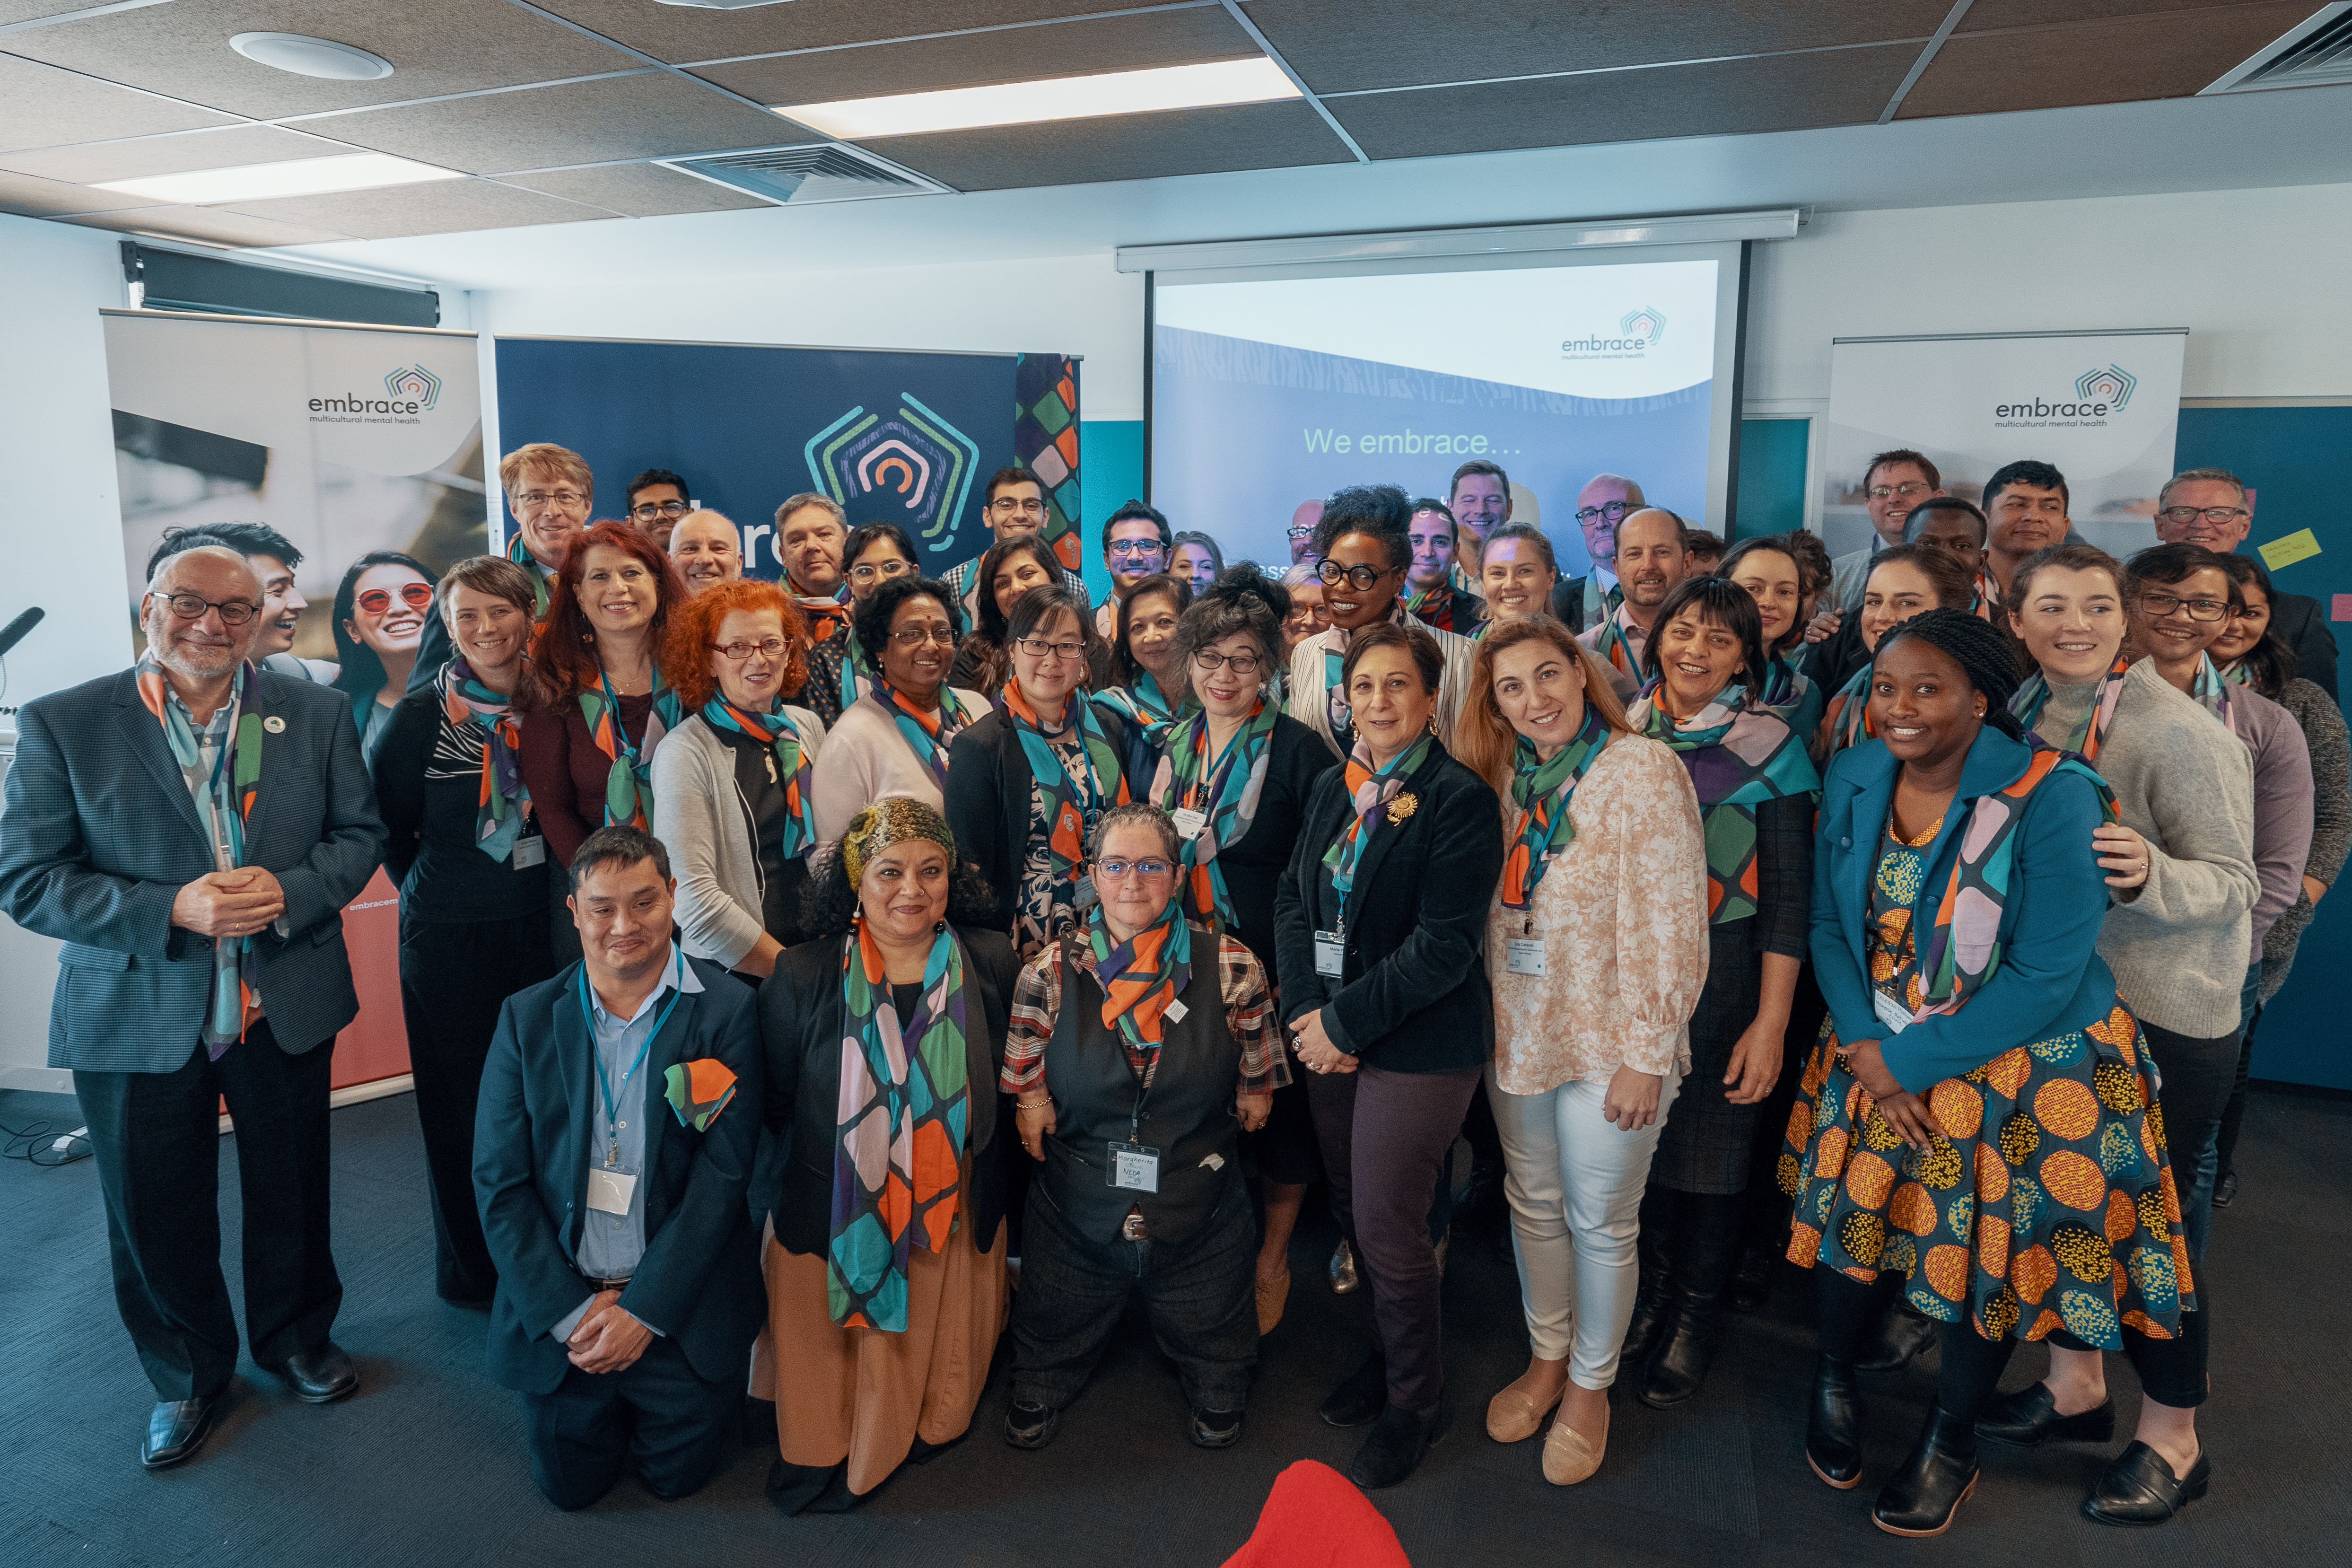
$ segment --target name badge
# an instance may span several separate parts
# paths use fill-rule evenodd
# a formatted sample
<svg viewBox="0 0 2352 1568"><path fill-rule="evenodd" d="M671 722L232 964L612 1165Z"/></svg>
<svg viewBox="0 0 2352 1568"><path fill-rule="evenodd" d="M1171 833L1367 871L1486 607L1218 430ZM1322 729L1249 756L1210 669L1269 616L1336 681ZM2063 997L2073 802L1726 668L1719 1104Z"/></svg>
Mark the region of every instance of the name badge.
<svg viewBox="0 0 2352 1568"><path fill-rule="evenodd" d="M597 1167L590 1170L587 1197L588 1205L592 1210L620 1215L628 1215L637 1175L624 1170Z"/></svg>
<svg viewBox="0 0 2352 1568"><path fill-rule="evenodd" d="M1163 1012L1163 1019L1166 1024L1171 1026L1181 1023L1190 1011L1181 1000L1171 1000Z"/></svg>
<svg viewBox="0 0 2352 1568"><path fill-rule="evenodd" d="M1116 1142L1109 1144L1108 1184L1114 1188L1157 1194L1160 1151L1131 1143Z"/></svg>
<svg viewBox="0 0 2352 1568"><path fill-rule="evenodd" d="M1910 1011L1899 1002L1883 991L1873 989L1874 1006L1878 1019L1894 1033L1899 1035L1914 1021Z"/></svg>
<svg viewBox="0 0 2352 1568"><path fill-rule="evenodd" d="M1545 963L1546 955L1545 943L1540 938L1507 939L1507 963L1509 973L1542 978L1546 973Z"/></svg>
<svg viewBox="0 0 2352 1568"><path fill-rule="evenodd" d="M1209 818L1203 812L1188 807L1175 809L1170 816L1181 838L1189 840L1198 837L1207 824Z"/></svg>
<svg viewBox="0 0 2352 1568"><path fill-rule="evenodd" d="M1342 975L1344 962L1344 939L1340 933L1317 930L1314 934L1315 972L1319 975L1336 978Z"/></svg>
<svg viewBox="0 0 2352 1568"><path fill-rule="evenodd" d="M544 864L547 857L547 844L542 837L517 838L509 859L513 869L528 868Z"/></svg>

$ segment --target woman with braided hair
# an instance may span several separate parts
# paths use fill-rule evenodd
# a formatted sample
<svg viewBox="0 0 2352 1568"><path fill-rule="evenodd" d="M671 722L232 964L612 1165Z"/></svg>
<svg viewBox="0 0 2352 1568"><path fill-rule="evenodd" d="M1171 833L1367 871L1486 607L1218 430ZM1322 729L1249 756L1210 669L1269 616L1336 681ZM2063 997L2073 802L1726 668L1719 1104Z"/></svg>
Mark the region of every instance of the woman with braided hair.
<svg viewBox="0 0 2352 1568"><path fill-rule="evenodd" d="M1796 1200L1790 1259L1816 1270L1817 1369L1806 1437L1807 1463L1827 1485L1850 1489L1861 1479L1860 1409L1853 1361L1894 1290L1942 1326L1937 1396L1916 1446L1877 1496L1873 1521L1895 1535L1941 1534L1977 1482L1976 1425L2016 1343L2063 1331L2131 1355L2153 1398L2201 1400L2201 1366L2186 1331L2198 1316L2161 1117L2153 1111L2143 1040L2096 947L2109 886L2088 847L2115 808L2104 781L2080 758L2033 738L2010 712L2016 667L1997 629L1962 610L1935 608L1899 625L1879 639L1869 700L1875 735L1839 752L1825 781L1811 918L1811 954L1831 1016L1790 1121L1785 1173Z"/></svg>

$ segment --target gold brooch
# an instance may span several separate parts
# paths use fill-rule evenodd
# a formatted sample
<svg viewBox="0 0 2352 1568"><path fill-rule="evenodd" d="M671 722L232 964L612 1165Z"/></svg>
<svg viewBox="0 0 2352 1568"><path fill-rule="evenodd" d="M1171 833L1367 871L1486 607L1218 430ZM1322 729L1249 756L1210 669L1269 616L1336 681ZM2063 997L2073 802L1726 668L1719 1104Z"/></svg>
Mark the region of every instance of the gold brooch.
<svg viewBox="0 0 2352 1568"><path fill-rule="evenodd" d="M1403 793L1390 801L1386 808L1387 821L1392 826L1401 824L1412 816L1417 808L1417 797L1410 793Z"/></svg>

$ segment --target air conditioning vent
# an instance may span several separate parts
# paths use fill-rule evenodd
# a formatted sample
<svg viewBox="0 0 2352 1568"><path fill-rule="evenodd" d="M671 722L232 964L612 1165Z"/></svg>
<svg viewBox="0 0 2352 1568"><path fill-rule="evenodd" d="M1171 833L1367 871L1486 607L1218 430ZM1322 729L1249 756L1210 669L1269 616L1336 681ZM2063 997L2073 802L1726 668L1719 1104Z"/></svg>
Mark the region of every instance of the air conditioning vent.
<svg viewBox="0 0 2352 1568"><path fill-rule="evenodd" d="M666 166L782 205L803 205L929 194L951 194L951 188L856 147L840 143L818 143L665 161Z"/></svg>
<svg viewBox="0 0 2352 1568"><path fill-rule="evenodd" d="M2352 83L2352 0L2328 5L2203 90L2201 94Z"/></svg>

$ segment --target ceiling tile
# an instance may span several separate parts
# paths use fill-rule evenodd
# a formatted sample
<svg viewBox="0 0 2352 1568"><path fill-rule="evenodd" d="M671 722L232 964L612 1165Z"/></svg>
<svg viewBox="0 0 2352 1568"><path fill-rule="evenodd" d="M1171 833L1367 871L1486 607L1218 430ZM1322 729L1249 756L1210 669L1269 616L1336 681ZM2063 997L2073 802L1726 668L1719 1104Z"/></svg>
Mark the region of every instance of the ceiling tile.
<svg viewBox="0 0 2352 1568"><path fill-rule="evenodd" d="M0 166L55 179L91 183L350 153L352 147L269 125L239 125L220 129L92 143L0 155Z"/></svg>
<svg viewBox="0 0 2352 1568"><path fill-rule="evenodd" d="M703 68L696 73L768 104L797 104L1257 56L1260 47L1222 8L1211 7L1108 17L1044 27L1010 28L946 38L787 56Z"/></svg>
<svg viewBox="0 0 2352 1568"><path fill-rule="evenodd" d="M486 174L782 144L810 139L808 133L772 114L736 102L669 72L650 73L358 112L304 121L305 129L364 146L473 173Z"/></svg>
<svg viewBox="0 0 2352 1568"><path fill-rule="evenodd" d="M0 26L88 8L89 0L0 0Z"/></svg>
<svg viewBox="0 0 2352 1568"><path fill-rule="evenodd" d="M357 237L339 231L296 225L205 207L167 206L79 217L68 220L81 225L126 232L154 234L239 247L276 247L326 243Z"/></svg>
<svg viewBox="0 0 2352 1568"><path fill-rule="evenodd" d="M0 100L9 110L0 121L0 151L64 145L103 138L147 135L236 122L231 116L193 105L175 102L11 55L0 54ZM8 41L21 36L6 35L0 41Z"/></svg>
<svg viewBox="0 0 2352 1568"><path fill-rule="evenodd" d="M891 160L964 191L1045 186L1353 161L1346 147L1306 103L1292 101L1106 117L878 139L861 144Z"/></svg>
<svg viewBox="0 0 2352 1568"><path fill-rule="evenodd" d="M633 217L769 207L774 205L709 181L648 163L625 163L608 166L503 176L501 183L598 206Z"/></svg>
<svg viewBox="0 0 2352 1568"><path fill-rule="evenodd" d="M639 68L643 61L517 6L489 0L177 0L4 37L10 51L110 79L261 119ZM346 82L305 78L249 61L228 47L229 37L246 31L280 31L321 37L371 50L394 64L394 75L377 81Z"/></svg>
<svg viewBox="0 0 2352 1568"><path fill-rule="evenodd" d="M678 63L783 51L810 49L1043 21L1125 8L1121 0L803 0L732 11L654 4L645 0L536 0L543 8L665 61Z"/></svg>
<svg viewBox="0 0 2352 1568"><path fill-rule="evenodd" d="M2065 22L2159 14L2168 12L2265 4L2268 0L1975 0L1955 30L1962 34ZM2317 8L2320 0L2313 0L2313 5L2305 7L2305 15Z"/></svg>
<svg viewBox="0 0 2352 1568"><path fill-rule="evenodd" d="M1440 23L1423 0L1250 0L1245 12L1313 90L1320 93L1462 81L1676 60L1705 59L1930 36L1949 10L1950 0L1491 0L1475 7L1450 8Z"/></svg>
<svg viewBox="0 0 2352 1568"><path fill-rule="evenodd" d="M76 184L0 170L0 211L33 216L50 216L152 205L152 198L93 190Z"/></svg>
<svg viewBox="0 0 2352 1568"><path fill-rule="evenodd" d="M483 180L467 180L236 204L223 210L298 225L330 229L363 239L602 219L611 216L598 208Z"/></svg>
<svg viewBox="0 0 2352 1568"><path fill-rule="evenodd" d="M1685 136L1738 134L1872 121L1879 114L1919 52L1906 43L1841 51L1328 99L1326 104L1372 158L1384 159Z"/></svg>
<svg viewBox="0 0 2352 1568"><path fill-rule="evenodd" d="M2154 16L2125 16L1949 38L1897 111L1900 119L2021 110L2193 95L2312 12L2311 0L2269 0L2264 4Z"/></svg>

